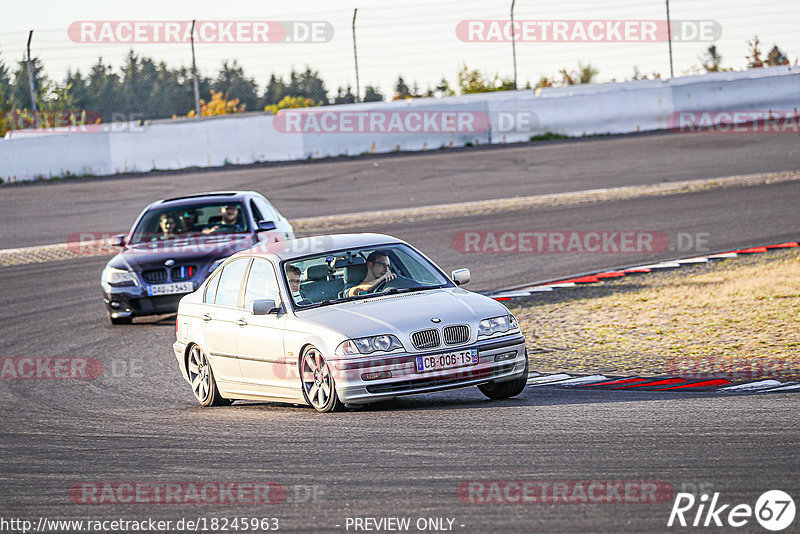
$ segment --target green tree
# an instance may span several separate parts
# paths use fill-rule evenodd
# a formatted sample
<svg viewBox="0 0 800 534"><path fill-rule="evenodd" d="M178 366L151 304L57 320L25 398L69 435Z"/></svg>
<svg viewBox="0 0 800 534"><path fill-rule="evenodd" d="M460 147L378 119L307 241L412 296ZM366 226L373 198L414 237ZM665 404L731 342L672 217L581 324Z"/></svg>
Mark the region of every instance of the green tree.
<svg viewBox="0 0 800 534"><path fill-rule="evenodd" d="M355 103L356 99L355 95L352 92L351 86L348 85L345 93L340 85L337 91L337 95L334 99L334 104L346 104Z"/></svg>
<svg viewBox="0 0 800 534"><path fill-rule="evenodd" d="M757 68L761 68L765 65L761 57L762 52L760 48L760 41L757 34L752 41L748 41L747 44L749 49L747 58L748 63L747 65L749 69Z"/></svg>
<svg viewBox="0 0 800 534"><path fill-rule="evenodd" d="M121 84L120 78L117 74L113 73L111 66L103 63L102 57L100 57L95 65L93 65L88 76L88 89L89 99L86 108L91 111L99 114L103 117L103 122L110 122L112 119L112 114L121 112L119 108L115 103L120 97L121 92L120 88Z"/></svg>
<svg viewBox="0 0 800 534"><path fill-rule="evenodd" d="M316 103L324 104L328 104L327 88L326 90L324 82L319 76L318 71L312 71L308 65L304 72L298 73L292 70L290 74L290 78L287 93L290 96L297 96L309 98Z"/></svg>
<svg viewBox="0 0 800 534"><path fill-rule="evenodd" d="M771 50L768 55L766 63L767 65L772 66L790 65L790 61L783 51L782 52L776 44Z"/></svg>
<svg viewBox="0 0 800 534"><path fill-rule="evenodd" d="M0 56L0 112L11 110L11 104L10 100L11 96L11 78L10 73L1 55Z"/></svg>
<svg viewBox="0 0 800 534"><path fill-rule="evenodd" d="M718 72L722 70L721 66L722 58L717 49L716 45L709 46L704 55L699 58L702 62L702 66L706 72Z"/></svg>
<svg viewBox="0 0 800 534"><path fill-rule="evenodd" d="M398 76L398 78L394 88L395 94L393 100L405 99L414 97L412 91L405 82L402 76Z"/></svg>
<svg viewBox="0 0 800 534"><path fill-rule="evenodd" d="M499 74L495 74L494 78L490 78L477 69L469 70L466 64L464 64L458 74L458 82L459 88L462 94L480 93L486 92L512 90L514 89L514 83L512 78L499 78Z"/></svg>
<svg viewBox="0 0 800 534"><path fill-rule="evenodd" d="M380 93L378 89L371 85L367 85L365 88L365 93L363 101L367 102L384 101L384 95Z"/></svg>
<svg viewBox="0 0 800 534"><path fill-rule="evenodd" d="M271 75L262 98L262 108L265 106L276 105L286 96L287 86L284 82L282 77L277 76L273 73Z"/></svg>
<svg viewBox="0 0 800 534"><path fill-rule="evenodd" d="M27 62L24 58L17 63L17 67L13 75L10 94L10 103L12 108L17 109L32 109L29 81L27 66ZM42 63L38 58L32 58L31 63L33 67L34 79L34 87L38 95L40 88L44 86L47 80Z"/></svg>
<svg viewBox="0 0 800 534"><path fill-rule="evenodd" d="M259 101L258 92L258 87L255 81L251 78L247 78L242 68L235 59L230 65L227 61L224 61L214 81L210 88L226 96L230 99L238 99L240 103L244 105L246 110L254 110L258 108Z"/></svg>

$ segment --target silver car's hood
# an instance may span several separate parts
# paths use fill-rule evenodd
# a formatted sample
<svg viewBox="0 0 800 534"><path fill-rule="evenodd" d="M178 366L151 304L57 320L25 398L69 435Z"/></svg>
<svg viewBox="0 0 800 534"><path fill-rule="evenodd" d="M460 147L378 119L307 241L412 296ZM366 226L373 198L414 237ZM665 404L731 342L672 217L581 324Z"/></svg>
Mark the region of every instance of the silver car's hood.
<svg viewBox="0 0 800 534"><path fill-rule="evenodd" d="M380 334L394 334L404 340L412 332L436 326L445 326L451 324L469 324L474 325L482 319L507 314L508 310L501 304L487 297L458 288L444 288L438 289L359 300L298 311L296 316L305 321L313 321L341 333L350 339ZM435 317L441 319L441 323L434 323L430 320Z"/></svg>

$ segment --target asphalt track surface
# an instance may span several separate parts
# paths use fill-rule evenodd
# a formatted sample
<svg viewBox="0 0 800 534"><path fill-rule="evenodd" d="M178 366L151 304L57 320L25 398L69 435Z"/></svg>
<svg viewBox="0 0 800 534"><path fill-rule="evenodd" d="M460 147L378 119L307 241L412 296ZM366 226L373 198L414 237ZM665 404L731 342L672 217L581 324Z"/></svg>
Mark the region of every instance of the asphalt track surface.
<svg viewBox="0 0 800 534"><path fill-rule="evenodd" d="M103 361L104 374L95 380L0 380L0 515L4 518L115 518L278 517L282 531L344 532L347 517L452 518L455 532L665 531L672 503L473 504L460 501L455 489L466 481L665 481L677 492L695 487L720 493L720 502L753 504L764 490L779 489L800 497L797 415L800 399L796 394L726 394L529 388L517 399L490 403L474 388L406 398L352 412L320 415L307 408L261 403L201 410L177 372L171 345L174 335L174 316L148 318L128 327L107 326L97 283L106 258L89 257L57 262L0 268L0 355L4 357L93 357ZM124 229L146 202L184 190L251 188L266 193L289 218L370 209L423 204L597 188L592 173L607 186L795 169L799 160L797 136L696 136L659 135L563 143L535 146L246 169L3 188L2 248L58 242L53 230ZM452 248L453 233L477 227L507 229L639 229L708 234L708 247L714 250L797 239L800 186L790 183L491 216L488 220L468 218L377 228L411 241L448 269L469 266L475 277L470 289L491 289L617 265L649 262L694 252L649 254L461 254ZM286 502L271 505L189 504L82 505L71 502L67 490L77 482L155 482L279 482L289 490ZM349 207L333 185L343 184L362 168L368 203ZM426 190L423 202L397 193L399 179ZM292 177L305 196L302 202L276 187ZM26 229L17 223L33 210L41 216ZM753 520L741 531L764 532ZM317 499L306 498L308 485L317 487ZM302 207L315 191L312 214ZM443 191L444 174L457 185ZM388 172L370 175L375 163ZM525 177L551 177L530 184Z"/></svg>

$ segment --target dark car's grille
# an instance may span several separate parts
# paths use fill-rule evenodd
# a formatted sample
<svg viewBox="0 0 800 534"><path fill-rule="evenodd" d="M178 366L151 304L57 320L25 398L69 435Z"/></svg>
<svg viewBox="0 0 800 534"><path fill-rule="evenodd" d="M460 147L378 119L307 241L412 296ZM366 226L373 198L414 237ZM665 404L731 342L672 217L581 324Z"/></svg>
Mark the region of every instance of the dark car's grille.
<svg viewBox="0 0 800 534"><path fill-rule="evenodd" d="M172 280L177 281L181 281L190 279L196 274L197 270L197 266L176 266L171 271L171 276Z"/></svg>
<svg viewBox="0 0 800 534"><path fill-rule="evenodd" d="M455 345L464 343L469 340L470 332L468 325L456 325L454 326L448 326L443 329L443 334L445 345Z"/></svg>
<svg viewBox="0 0 800 534"><path fill-rule="evenodd" d="M437 329L429 329L413 333L411 337L412 342L417 349L430 349L439 346L440 342L440 337Z"/></svg>
<svg viewBox="0 0 800 534"><path fill-rule="evenodd" d="M146 282L155 283L165 282L167 279L167 271L163 268L155 269L142 272L142 276Z"/></svg>

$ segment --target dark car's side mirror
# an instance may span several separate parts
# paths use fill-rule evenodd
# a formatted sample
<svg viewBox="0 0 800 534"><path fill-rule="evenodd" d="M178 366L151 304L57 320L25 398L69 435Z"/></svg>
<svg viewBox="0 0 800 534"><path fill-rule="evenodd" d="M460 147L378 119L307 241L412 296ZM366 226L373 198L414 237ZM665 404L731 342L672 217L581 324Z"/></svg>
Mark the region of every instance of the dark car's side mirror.
<svg viewBox="0 0 800 534"><path fill-rule="evenodd" d="M268 231L275 230L277 227L274 221L270 221L262 220L258 222L258 231Z"/></svg>
<svg viewBox="0 0 800 534"><path fill-rule="evenodd" d="M125 242L126 234L119 234L110 237L110 242L112 246L120 247L124 247L125 246Z"/></svg>
<svg viewBox="0 0 800 534"><path fill-rule="evenodd" d="M251 304L251 311L253 315L266 315L274 313L276 314L280 312L280 308L274 299L256 299Z"/></svg>

